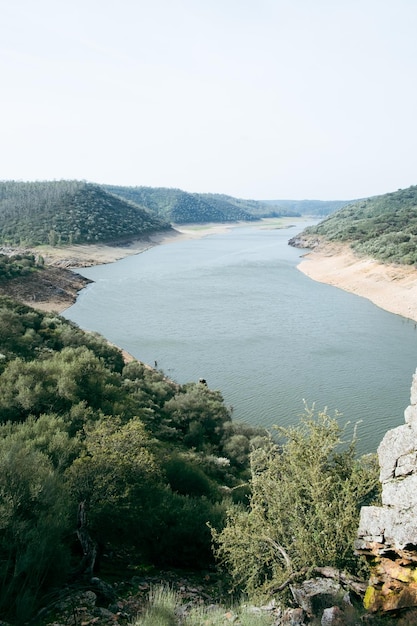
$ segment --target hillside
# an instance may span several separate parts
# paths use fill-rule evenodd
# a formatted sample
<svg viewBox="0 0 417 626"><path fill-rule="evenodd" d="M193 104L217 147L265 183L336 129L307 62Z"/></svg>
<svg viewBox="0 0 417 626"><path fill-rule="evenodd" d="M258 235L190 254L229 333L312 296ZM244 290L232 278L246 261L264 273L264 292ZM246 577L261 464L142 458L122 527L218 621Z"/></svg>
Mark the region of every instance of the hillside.
<svg viewBox="0 0 417 626"><path fill-rule="evenodd" d="M101 186L78 181L25 182L5 181L0 183L0 243L13 246L33 246L44 244L90 243L125 240L145 236L150 233L169 227L169 224L140 207L107 192Z"/></svg>
<svg viewBox="0 0 417 626"><path fill-rule="evenodd" d="M307 228L301 235L290 242L293 245L306 247L313 246L318 237L325 240L335 242L349 242L353 250L359 254L368 256L384 262L412 265L417 263L417 186L413 186L404 190L373 197L350 204L331 215L317 225Z"/></svg>
<svg viewBox="0 0 417 626"><path fill-rule="evenodd" d="M271 208L276 207L281 210L298 213L304 215L322 217L326 216L351 203L353 201L339 200L330 201L316 200L296 200L283 199L279 200L266 200L262 202Z"/></svg>
<svg viewBox="0 0 417 626"><path fill-rule="evenodd" d="M176 224L218 222L249 221L268 216L295 216L300 214L293 211L283 209L254 200L237 199L230 196L219 194L205 194L189 193L179 189L143 187L129 187L105 185L104 189L125 199L140 205L155 213L159 217Z"/></svg>

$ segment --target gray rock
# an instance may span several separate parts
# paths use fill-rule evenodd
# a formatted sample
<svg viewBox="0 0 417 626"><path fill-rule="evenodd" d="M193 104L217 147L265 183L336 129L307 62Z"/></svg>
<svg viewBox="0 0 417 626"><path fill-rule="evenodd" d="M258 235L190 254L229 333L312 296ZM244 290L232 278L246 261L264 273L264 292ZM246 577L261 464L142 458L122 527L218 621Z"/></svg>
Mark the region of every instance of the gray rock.
<svg viewBox="0 0 417 626"><path fill-rule="evenodd" d="M413 405L417 405L417 369L413 375L411 388L410 397L410 404Z"/></svg>
<svg viewBox="0 0 417 626"><path fill-rule="evenodd" d="M384 541L385 528L386 524L385 516L385 512L381 507L373 506L361 507L358 534L359 541L383 543Z"/></svg>
<svg viewBox="0 0 417 626"><path fill-rule="evenodd" d="M304 615L304 611L300 608L289 608L284 611L281 622L282 626L305 626Z"/></svg>
<svg viewBox="0 0 417 626"><path fill-rule="evenodd" d="M378 449L380 469L380 480L382 484L382 506L362 507L357 538L355 544L356 551L367 558L370 566L372 593L367 594L367 608L371 611L388 611L415 606L417 598L417 369L413 377L410 395L410 405L404 412L405 424L387 432Z"/></svg>
<svg viewBox="0 0 417 626"><path fill-rule="evenodd" d="M340 608L335 606L328 608L324 609L321 621L321 626L345 626L346 623L344 619L344 616Z"/></svg>
<svg viewBox="0 0 417 626"><path fill-rule="evenodd" d="M398 458L397 465L395 469L395 478L400 478L411 474L416 471L417 463L417 452L414 450Z"/></svg>
<svg viewBox="0 0 417 626"><path fill-rule="evenodd" d="M292 585L290 588L295 601L305 612L310 617L317 614L321 614L322 608L331 607L340 600L344 593L340 584L333 580L328 578L315 578L303 582L298 586Z"/></svg>
<svg viewBox="0 0 417 626"><path fill-rule="evenodd" d="M383 484L382 493L382 505L388 507L394 507L399 511L412 509L416 512L417 502L417 474L413 474L408 476L392 480Z"/></svg>
<svg viewBox="0 0 417 626"><path fill-rule="evenodd" d="M407 424L414 425L417 421L417 405L410 405L405 409L404 414L405 421Z"/></svg>
<svg viewBox="0 0 417 626"><path fill-rule="evenodd" d="M409 424L405 424L387 432L378 448L378 455L380 467L380 482L383 483L394 478L398 462L398 459L413 453L416 449L417 439L415 431Z"/></svg>

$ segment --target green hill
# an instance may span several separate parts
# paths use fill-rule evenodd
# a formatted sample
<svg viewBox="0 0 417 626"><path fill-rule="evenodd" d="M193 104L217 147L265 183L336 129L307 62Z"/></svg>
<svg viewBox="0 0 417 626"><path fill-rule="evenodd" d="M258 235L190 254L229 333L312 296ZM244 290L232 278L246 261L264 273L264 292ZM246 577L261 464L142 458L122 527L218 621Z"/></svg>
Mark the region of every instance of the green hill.
<svg viewBox="0 0 417 626"><path fill-rule="evenodd" d="M306 240L313 236L320 236L330 241L351 242L352 248L359 253L384 261L411 265L417 263L417 186L413 186L406 189L378 196L373 197L350 204L331 215L317 225L306 229L300 237Z"/></svg>
<svg viewBox="0 0 417 626"><path fill-rule="evenodd" d="M164 219L177 224L193 223L251 221L269 216L295 216L300 214L295 212L259 201L239 199L230 196L219 194L204 194L190 193L177 189L170 188L134 187L129 187L105 185L104 189L125 199L140 205Z"/></svg>
<svg viewBox="0 0 417 626"><path fill-rule="evenodd" d="M328 201L318 200L293 200L284 199L280 200L267 200L263 202L270 207L276 207L281 210L298 213L304 215L323 217L332 213L352 202L353 201L339 200Z"/></svg>
<svg viewBox="0 0 417 626"><path fill-rule="evenodd" d="M28 245L32 246L41 244L92 243L123 240L140 236L169 227L168 223L143 208L109 193L97 185L75 181L25 182L5 181L0 183L0 242L4 245Z"/></svg>

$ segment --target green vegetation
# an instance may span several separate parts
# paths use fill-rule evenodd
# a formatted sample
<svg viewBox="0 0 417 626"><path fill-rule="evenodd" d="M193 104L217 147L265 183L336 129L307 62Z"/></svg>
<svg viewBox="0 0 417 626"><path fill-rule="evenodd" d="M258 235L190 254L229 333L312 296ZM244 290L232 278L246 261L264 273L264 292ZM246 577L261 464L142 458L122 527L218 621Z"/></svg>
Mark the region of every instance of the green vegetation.
<svg viewBox="0 0 417 626"><path fill-rule="evenodd" d="M301 236L309 237L317 235L331 241L351 242L352 248L360 254L367 255L382 261L412 265L417 263L417 185L407 189L363 200L349 205L333 214L315 227L310 227L303 232Z"/></svg>
<svg viewBox="0 0 417 626"><path fill-rule="evenodd" d="M168 223L158 218L145 209L104 191L100 186L78 181L33 182L29 183L10 181L0 182L0 243L7 246L34 246L42 244L56 245L78 243L92 243L124 240L145 235L169 227Z"/></svg>
<svg viewBox="0 0 417 626"><path fill-rule="evenodd" d="M361 566L352 551L360 508L377 498L378 467L374 457L355 458L355 440L344 450L340 449L342 430L336 418L330 418L325 411L316 416L312 410L306 409L306 414L298 426L277 429L281 439L276 443L271 440L269 448L264 447L255 451L251 457L251 493L248 511L240 505L234 505L228 510L226 526L219 532L212 529L217 546L217 554L237 583L251 595L262 592L269 593L285 588L286 582L312 571L315 567L330 566L356 574Z"/></svg>
<svg viewBox="0 0 417 626"><path fill-rule="evenodd" d="M114 194L145 207L160 217L171 222L179 224L216 222L251 221L265 217L298 216L298 212L268 204L260 201L239 199L230 196L218 194L206 194L188 193L179 189L142 187L123 187L105 185L105 189Z"/></svg>
<svg viewBox="0 0 417 626"><path fill-rule="evenodd" d="M148 603L144 615L135 620L132 626L200 626L204 625L211 626L223 626L228 623L234 623L240 626L272 626L275 620L274 616L263 613L258 614L243 604L229 608L219 606L207 608L203 606L194 606L186 612L180 594L167 587L158 586L150 590Z"/></svg>
<svg viewBox="0 0 417 626"><path fill-rule="evenodd" d="M86 334L59 316L39 312L2 297L0 303L0 598L0 615L21 623L30 615L48 589L94 566L95 550L101 546L128 553L134 562L165 566L204 568L213 562L210 531L207 522L219 530L224 520L226 501L241 499L247 491L239 486L250 476L245 459L252 444L261 445L265 438L262 430L242 427L232 421L220 394L199 383L180 386L166 379L163 374L136 362L125 365L120 351L95 334ZM94 549L82 565L75 533L79 506L87 513L89 535Z"/></svg>
<svg viewBox="0 0 417 626"><path fill-rule="evenodd" d="M252 221L265 217L295 217L303 214L324 214L341 206L342 202L329 203L317 201L261 201L240 199L222 194L206 194L188 193L179 189L142 187L128 187L92 184L82 181L54 181L32 182L2 181L0 185L0 246L35 246L46 244L54 246L69 244L119 242L148 235L153 232L170 227L170 224Z"/></svg>
<svg viewBox="0 0 417 626"><path fill-rule="evenodd" d="M352 553L360 506L377 496L377 472L372 458L356 459L354 441L345 449L340 447L342 432L335 419L309 412L299 426L278 430L278 437L233 421L220 393L201 383L177 384L158 372L136 361L124 363L121 352L96 334L84 332L58 315L42 313L4 297L0 301L0 619L25 623L51 590L72 580L89 580L103 560L101 553L122 555L125 566L200 569L214 567L216 555L226 568L225 581L231 574L240 590L253 594L276 592L287 578L304 577L314 566L329 565L357 574L361 566ZM237 609L242 624L258 623ZM190 613L190 625L202 619L201 613Z"/></svg>
<svg viewBox="0 0 417 626"><path fill-rule="evenodd" d="M332 201L314 200L267 200L263 203L272 207L278 207L278 210L285 210L290 212L308 216L312 216L323 217L332 213L351 203L353 201L348 201L336 200Z"/></svg>
<svg viewBox="0 0 417 626"><path fill-rule="evenodd" d="M38 268L43 267L43 263L42 259L36 260L34 254L18 254L11 256L4 254L0 254L0 283L3 283L8 280L29 275Z"/></svg>

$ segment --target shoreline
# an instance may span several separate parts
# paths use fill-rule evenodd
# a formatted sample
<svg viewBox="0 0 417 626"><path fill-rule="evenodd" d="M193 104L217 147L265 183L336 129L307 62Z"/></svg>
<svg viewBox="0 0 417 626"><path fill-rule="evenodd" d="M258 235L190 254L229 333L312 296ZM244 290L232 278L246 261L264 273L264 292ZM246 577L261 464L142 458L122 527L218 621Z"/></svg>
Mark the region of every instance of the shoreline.
<svg viewBox="0 0 417 626"><path fill-rule="evenodd" d="M331 285L367 299L377 306L389 312L417 322L417 270L411 266L391 264L384 264L368 257L361 257L355 254L348 244L338 244L330 242L324 242L305 254L296 268L313 280Z"/></svg>
<svg viewBox="0 0 417 626"><path fill-rule="evenodd" d="M131 241L123 245L89 244L78 244L64 247L40 246L29 251L37 255L42 255L46 265L70 270L76 273L77 269L115 262L129 256L140 254L158 245L172 244L178 241L193 239L199 239L210 235L223 234L234 228L247 224L249 222L230 222L214 223L174 225L170 230L159 231L144 238ZM70 299L66 302L50 299L35 303L37 308L45 312L53 312L61 314L75 302ZM252 222L262 228L285 228L300 218L283 218L265 218L257 222ZM33 307L33 301L25 303Z"/></svg>
<svg viewBox="0 0 417 626"><path fill-rule="evenodd" d="M125 244L112 245L108 244L80 244L70 245L63 247L41 246L31 251L43 256L46 264L59 267L75 270L80 268L115 262L129 256L139 254L148 250L157 245L176 242L185 239L200 238L209 234L222 233L231 228L233 224L214 224L201 227L194 225L180 227L174 227L165 231L159 231L144 238L133 239Z"/></svg>
<svg viewBox="0 0 417 626"><path fill-rule="evenodd" d="M348 244L322 242L302 256L296 268L313 280L333 286L367 299L377 306L389 312L417 322L417 270L410 266L388 264L384 264L368 257L360 257L354 253ZM99 244L69 246L61 249L45 246L32 252L43 254L46 264L58 267L63 267L76 272L79 268L115 262L128 256L139 254L157 245L163 245L189 239L196 239L215 234L223 234L232 229L241 226L240 222L234 223L187 224L179 226L174 226L171 230L158 232L144 239L134 240L123 246L115 246ZM36 303L36 307L47 312L62 313L74 303L50 300ZM292 220L265 220L257 226L268 228L281 227L289 224Z"/></svg>
<svg viewBox="0 0 417 626"><path fill-rule="evenodd" d="M42 255L46 265L71 271L77 274L77 269L115 262L124 258L142 253L158 245L173 243L183 240L197 239L214 234L222 234L242 224L234 222L232 223L186 224L152 234L145 238L134 240L122 245L90 244L81 244L62 247L42 246L29 251L37 255ZM65 301L53 298L36 302L30 301L24 303L45 312L61 314L75 303L74 298L69 297Z"/></svg>

